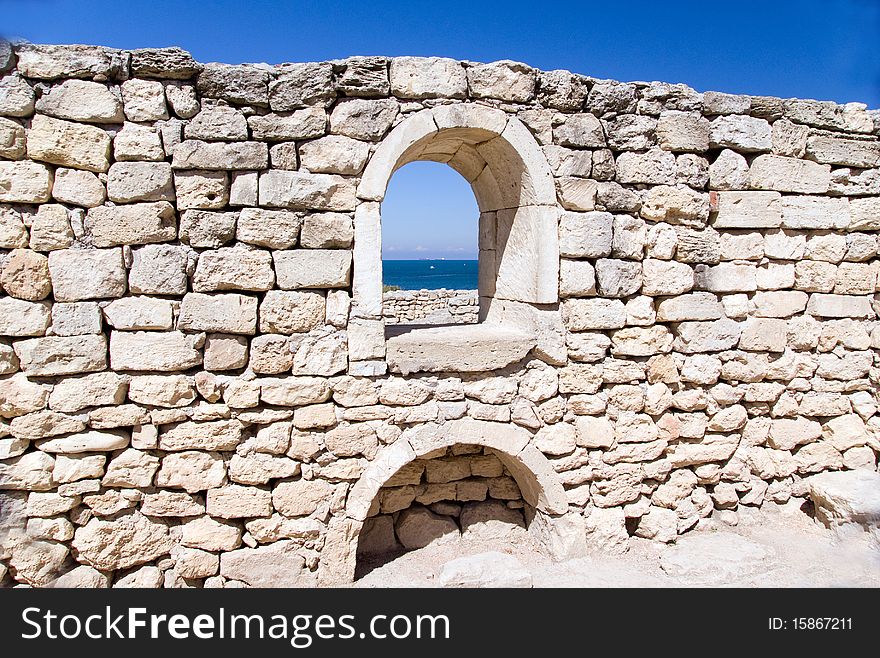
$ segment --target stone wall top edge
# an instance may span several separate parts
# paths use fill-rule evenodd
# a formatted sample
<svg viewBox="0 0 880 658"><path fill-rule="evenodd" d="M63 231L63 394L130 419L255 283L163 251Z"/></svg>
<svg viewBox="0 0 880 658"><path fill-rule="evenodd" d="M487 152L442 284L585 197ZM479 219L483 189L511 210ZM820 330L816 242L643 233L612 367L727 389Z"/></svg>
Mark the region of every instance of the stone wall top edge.
<svg viewBox="0 0 880 658"><path fill-rule="evenodd" d="M729 97L762 99L768 101L800 101L813 103L832 104L839 107L856 106L866 108L871 112L880 112L880 108L871 108L862 101L837 102L832 100L795 97L788 98L758 94L720 92L716 90L698 91L686 83L654 80L639 80L621 81L593 76L564 69L540 69L523 62L506 59L484 62L437 56L422 56L354 55L322 61L268 63L264 62L198 62L192 57L191 53L177 46L148 47L133 49L122 49L93 44L45 44L16 39L11 41L12 51L16 53L25 48L45 49L49 48L94 49L107 53L112 53L123 58L125 70L117 79L122 80L132 77L174 77L132 71L131 56L136 55L188 60L192 63L193 71L186 79L195 78L204 67L211 65L255 67L270 72L284 73L284 67L309 64L331 64L334 69L344 67L348 61L365 59L384 60L389 64L394 60L416 59L453 61L467 68L496 65L519 67L538 76L547 74L570 75L589 85L613 85L618 84L631 85L639 90L664 88L673 89L680 94L717 94ZM58 80L68 76L61 74ZM5 41L0 36L0 43Z"/></svg>

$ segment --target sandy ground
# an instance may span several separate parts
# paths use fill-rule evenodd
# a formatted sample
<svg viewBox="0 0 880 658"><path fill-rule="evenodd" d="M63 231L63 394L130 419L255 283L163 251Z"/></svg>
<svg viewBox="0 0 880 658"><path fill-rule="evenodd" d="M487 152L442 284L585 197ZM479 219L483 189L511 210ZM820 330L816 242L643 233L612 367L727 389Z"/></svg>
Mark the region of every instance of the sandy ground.
<svg viewBox="0 0 880 658"><path fill-rule="evenodd" d="M412 551L374 568L355 583L354 587L436 587L438 574L445 563L457 558L493 550L512 555L530 572L534 587L880 587L880 544L867 533L859 530L841 535L823 527L794 504L782 507L770 506L760 510L742 509L736 526L715 522L712 529L696 530L681 536L675 544L666 546L633 537L630 550L624 555L608 555L597 552L583 558L554 563L527 541L475 541L465 539Z"/></svg>

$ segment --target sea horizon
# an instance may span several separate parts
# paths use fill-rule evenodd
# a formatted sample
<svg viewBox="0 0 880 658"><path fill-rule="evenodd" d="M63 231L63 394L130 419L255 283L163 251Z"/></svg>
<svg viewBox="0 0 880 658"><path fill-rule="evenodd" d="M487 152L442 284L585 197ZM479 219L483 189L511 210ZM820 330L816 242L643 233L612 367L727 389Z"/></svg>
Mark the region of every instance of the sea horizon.
<svg viewBox="0 0 880 658"><path fill-rule="evenodd" d="M478 259L447 259L443 258L405 259L383 259L383 286L397 286L402 290L441 289L477 290Z"/></svg>

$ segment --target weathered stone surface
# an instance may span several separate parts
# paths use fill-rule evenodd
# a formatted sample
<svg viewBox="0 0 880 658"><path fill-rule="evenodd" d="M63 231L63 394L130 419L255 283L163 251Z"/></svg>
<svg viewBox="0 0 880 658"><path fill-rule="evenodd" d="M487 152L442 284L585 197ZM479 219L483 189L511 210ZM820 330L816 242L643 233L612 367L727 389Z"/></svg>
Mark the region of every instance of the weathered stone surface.
<svg viewBox="0 0 880 658"><path fill-rule="evenodd" d="M613 329L622 328L626 322L626 314L623 302L616 300L592 299L572 299L566 301L563 307L563 318L571 331L580 331Z"/></svg>
<svg viewBox="0 0 880 658"><path fill-rule="evenodd" d="M177 169L233 170L261 170L268 168L268 148L265 143L244 141L236 142L208 142L197 140L186 140L177 145L173 151L172 168Z"/></svg>
<svg viewBox="0 0 880 658"><path fill-rule="evenodd" d="M353 211L355 203L355 186L351 180L332 174L272 170L260 175L259 190L259 203L264 206L282 208L340 211Z"/></svg>
<svg viewBox="0 0 880 658"><path fill-rule="evenodd" d="M868 527L876 527L880 522L880 497L878 497L878 473L861 469L834 473L825 473L808 478L810 496L815 505L817 517L827 526L833 527L848 523L859 524Z"/></svg>
<svg viewBox="0 0 880 658"><path fill-rule="evenodd" d="M741 327L737 322L727 319L721 319L711 322L683 322L678 325L678 335L674 344L674 349L687 353L710 352L718 352L733 348L737 345L741 332Z"/></svg>
<svg viewBox="0 0 880 658"><path fill-rule="evenodd" d="M711 123L711 134L710 143L713 148L724 147L746 152L767 151L771 150L772 140L770 123L763 119L739 115L729 115L716 117Z"/></svg>
<svg viewBox="0 0 880 658"><path fill-rule="evenodd" d="M106 338L102 335L90 335L88 336L54 337L35 338L16 342L14 348L21 365L21 369L30 376L50 376L75 374L99 371L106 368Z"/></svg>
<svg viewBox="0 0 880 658"><path fill-rule="evenodd" d="M293 541L284 540L256 548L245 548L220 554L220 572L226 579L243 582L252 587L302 587L314 585L314 577L305 567L305 560L297 551L297 543Z"/></svg>
<svg viewBox="0 0 880 658"><path fill-rule="evenodd" d="M31 115L34 111L35 95L31 86L20 76L12 74L0 78L0 114L5 116L24 117Z"/></svg>
<svg viewBox="0 0 880 658"><path fill-rule="evenodd" d="M220 98L235 103L262 106L268 106L268 72L262 68L252 65L231 65L215 63L210 63L205 65L198 77L197 88L199 93L212 98Z"/></svg>
<svg viewBox="0 0 880 658"><path fill-rule="evenodd" d="M187 293L181 304L177 325L178 329L190 331L207 331L238 334L252 334L256 333L257 315L257 299L252 296L236 294L215 294Z"/></svg>
<svg viewBox="0 0 880 658"><path fill-rule="evenodd" d="M25 129L18 123L10 119L0 118L0 157L16 160L23 159L26 153L26 136Z"/></svg>
<svg viewBox="0 0 880 658"><path fill-rule="evenodd" d="M84 125L36 114L31 123L31 127L27 132L27 152L29 158L58 165L97 172L106 172L109 168L109 160L111 139L105 131L97 127Z"/></svg>
<svg viewBox="0 0 880 658"><path fill-rule="evenodd" d="M361 140L374 141L381 139L388 131L398 113L398 105L396 101L387 99L377 100L349 99L343 99L335 105L330 117L330 132Z"/></svg>
<svg viewBox="0 0 880 658"><path fill-rule="evenodd" d="M305 288L331 288L344 287L349 284L352 258L352 252L347 250L296 250L275 252L273 255L279 287L286 290Z"/></svg>
<svg viewBox="0 0 880 658"><path fill-rule="evenodd" d="M239 215L236 227L236 239L249 244L275 249L287 249L294 246L297 242L303 219L300 214L287 211L277 211L252 208L243 208Z"/></svg>
<svg viewBox="0 0 880 658"><path fill-rule="evenodd" d="M182 375L159 376L154 375L132 377L128 387L128 396L131 401L141 404L164 407L177 407L186 406L194 401L196 397L196 391L190 378Z"/></svg>
<svg viewBox="0 0 880 658"><path fill-rule="evenodd" d="M132 250L133 260L129 276L129 288L132 293L149 294L182 295L187 289L187 274L188 252L186 247L171 245L149 245L141 248Z"/></svg>
<svg viewBox="0 0 880 658"><path fill-rule="evenodd" d="M85 224L91 235L93 245L97 247L110 247L123 244L145 244L173 240L177 234L176 215L172 206L166 200L155 203L141 203L124 206L101 206L89 209ZM150 193L132 195L129 200L147 199L169 197L169 193L164 194L160 193L155 195ZM136 168L127 175L134 175L142 182L150 176ZM167 176L163 184L170 192L171 178L170 168L164 171ZM147 163L117 163L114 167L145 164ZM148 182L145 189L154 189L153 183ZM108 183L111 199L113 195L113 186ZM155 166L148 163L149 168ZM111 167L111 182L113 172Z"/></svg>
<svg viewBox="0 0 880 658"><path fill-rule="evenodd" d="M244 114L233 108L225 105L204 106L184 128L184 138L190 140L223 141L242 141L248 138L248 124Z"/></svg>
<svg viewBox="0 0 880 658"><path fill-rule="evenodd" d="M96 568L104 570L122 569L151 561L166 554L171 550L172 542L168 528L165 524L153 521L137 512L133 512L110 521L94 518L76 531L72 544L82 560Z"/></svg>
<svg viewBox="0 0 880 658"><path fill-rule="evenodd" d="M645 219L653 221L663 221L673 224L679 224L698 227L704 225L709 217L709 200L707 195L696 192L687 187L674 187L661 185L651 189L642 205L641 216Z"/></svg>
<svg viewBox="0 0 880 658"><path fill-rule="evenodd" d="M403 98L434 98L438 97L463 98L467 95L467 79L465 70L459 62L451 59L435 57L398 57L391 60L390 71L390 80L391 90L394 95Z"/></svg>
<svg viewBox="0 0 880 658"><path fill-rule="evenodd" d="M752 163L750 169L750 186L754 189L774 190L779 192L810 193L824 193L828 191L830 184L830 166L817 164L809 161L773 155L760 155Z"/></svg>
<svg viewBox="0 0 880 658"><path fill-rule="evenodd" d="M50 252L48 264L51 276L54 297L58 301L76 301L88 299L114 298L123 296L126 289L126 271L123 260L122 248L112 249L80 250L60 250Z"/></svg>
<svg viewBox="0 0 880 658"><path fill-rule="evenodd" d="M177 331L165 332L127 332L113 331L110 337L110 362L112 370L153 371L172 372L186 370L202 363L202 355L199 349L204 342L204 334L185 334Z"/></svg>
<svg viewBox="0 0 880 658"><path fill-rule="evenodd" d="M7 293L14 298L32 301L38 301L47 297L52 289L49 273L48 260L45 256L26 249L16 249L9 253L0 273L0 282ZM22 311L24 315L28 314L27 308L22 305Z"/></svg>
<svg viewBox="0 0 880 658"><path fill-rule="evenodd" d="M194 493L223 485L226 480L226 469L222 456L215 452L184 451L171 453L163 457L160 469L156 476L156 485L160 487L180 488L190 493Z"/></svg>
<svg viewBox="0 0 880 658"><path fill-rule="evenodd" d="M31 225L30 248L36 251L49 251L68 248L73 244L75 237L69 222L67 208L58 204L48 204L40 206L33 218ZM88 172L78 172L90 177L95 175Z"/></svg>
<svg viewBox="0 0 880 658"><path fill-rule="evenodd" d="M298 63L280 65L280 75L269 83L269 104L274 111L289 111L303 106L328 104L336 96L331 82L332 74L332 66L328 63Z"/></svg>
<svg viewBox="0 0 880 658"><path fill-rule="evenodd" d="M50 455L40 451L33 451L20 456L5 460L0 465L0 490L47 491L55 487L52 476L54 460Z"/></svg>
<svg viewBox="0 0 880 658"><path fill-rule="evenodd" d="M52 185L52 174L48 167L39 163L25 162L0 161L0 202L11 203L43 203L49 200L50 192Z"/></svg>
<svg viewBox="0 0 880 658"><path fill-rule="evenodd" d="M42 96L36 104L37 111L57 118L92 123L122 123L123 117L121 99L110 91L105 85L94 82L74 79L65 81L58 85L53 86L49 93Z"/></svg>
<svg viewBox="0 0 880 658"><path fill-rule="evenodd" d="M194 291L203 292L230 290L252 290L257 291L270 289L275 281L275 274L272 268L272 257L269 252L263 250L240 246L229 248L222 248L204 253L200 257L193 277L192 286Z"/></svg>

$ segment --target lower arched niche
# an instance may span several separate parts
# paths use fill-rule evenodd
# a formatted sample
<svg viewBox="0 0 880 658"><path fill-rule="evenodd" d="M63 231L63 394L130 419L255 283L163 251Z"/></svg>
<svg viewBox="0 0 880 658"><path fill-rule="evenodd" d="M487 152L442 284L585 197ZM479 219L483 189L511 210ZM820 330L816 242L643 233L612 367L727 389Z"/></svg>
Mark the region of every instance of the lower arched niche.
<svg viewBox="0 0 880 658"><path fill-rule="evenodd" d="M548 460L530 443L531 434L521 427L500 423L464 419L440 424L429 424L406 430L396 442L382 449L349 492L344 515L331 521L321 559L320 578L323 584L344 584L410 548L415 548L427 541L444 541L465 535L471 543L526 531L532 544L554 560L580 556L585 550L583 519L575 512L569 512L564 490Z"/></svg>

